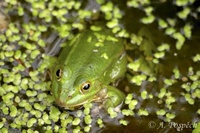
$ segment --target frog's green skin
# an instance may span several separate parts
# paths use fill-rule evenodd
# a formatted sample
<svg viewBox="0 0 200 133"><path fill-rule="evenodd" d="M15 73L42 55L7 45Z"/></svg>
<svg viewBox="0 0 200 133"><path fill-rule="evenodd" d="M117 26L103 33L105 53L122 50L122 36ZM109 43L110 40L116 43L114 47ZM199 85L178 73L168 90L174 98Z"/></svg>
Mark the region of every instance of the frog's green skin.
<svg viewBox="0 0 200 133"><path fill-rule="evenodd" d="M104 30L98 31L87 30L84 32L78 35L69 43L63 48L56 62L51 69L52 83L52 93L58 105L67 109L72 109L89 102L102 102L102 105L106 108L111 107L115 107L122 103L125 96L121 91L111 85L115 83L119 79L123 77L126 70L126 65L127 63L123 44L121 40L114 37L109 30L105 28Z"/></svg>

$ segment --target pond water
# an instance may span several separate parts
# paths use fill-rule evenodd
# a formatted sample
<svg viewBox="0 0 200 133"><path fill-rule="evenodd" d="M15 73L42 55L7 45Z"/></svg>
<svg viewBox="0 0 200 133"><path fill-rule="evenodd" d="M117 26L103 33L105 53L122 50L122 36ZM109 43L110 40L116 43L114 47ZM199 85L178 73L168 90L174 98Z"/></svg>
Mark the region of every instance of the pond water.
<svg viewBox="0 0 200 133"><path fill-rule="evenodd" d="M145 1L135 1L97 0L97 3L91 0L85 1L75 1L71 2L55 1L42 2L16 1L14 0L9 2L3 1L0 5L3 9L0 13L0 75L0 132L69 132L130 133L134 132L139 133L153 132L156 133L174 133L178 132L185 133L192 132L200 120L200 47L199 43L200 39L200 3L197 1L180 2L162 0L149 2ZM119 83L117 87L126 94L125 102L115 118L108 114L103 110L98 110L98 104L93 104L92 110L85 105L83 108L73 111L64 110L56 105L50 91L51 87L50 77L47 76L47 71L48 62L45 51L49 51L56 43L56 50L54 50L53 55L59 55L59 49L57 45L70 40L76 34L94 24L97 21L102 21L113 30L117 37L123 38L128 60L127 71L124 78Z"/></svg>

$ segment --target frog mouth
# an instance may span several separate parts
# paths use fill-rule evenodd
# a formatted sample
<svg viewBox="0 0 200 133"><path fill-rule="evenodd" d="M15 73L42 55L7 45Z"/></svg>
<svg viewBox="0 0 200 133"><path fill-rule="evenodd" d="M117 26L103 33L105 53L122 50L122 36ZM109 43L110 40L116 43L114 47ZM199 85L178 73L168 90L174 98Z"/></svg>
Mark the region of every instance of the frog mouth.
<svg viewBox="0 0 200 133"><path fill-rule="evenodd" d="M84 99L81 100L83 102L80 102L80 99L78 102L71 102L70 104L70 101L60 100L62 99L57 99L55 100L58 106L59 106L66 109L73 108L77 108L87 103L91 103L93 102L98 103L102 103L108 98L107 89L108 88L104 88L100 90L92 97L94 98Z"/></svg>
<svg viewBox="0 0 200 133"><path fill-rule="evenodd" d="M71 105L73 104L66 104L66 103L59 100L56 100L57 105L59 105L59 106L64 108L67 109L74 108L78 108L84 104L87 103L92 102L88 100L87 100L83 102L78 103Z"/></svg>
<svg viewBox="0 0 200 133"><path fill-rule="evenodd" d="M75 109L79 108L83 105L87 103L91 103L94 102L99 103L103 103L107 97L108 96L102 97L98 97L100 96L95 95L93 99L88 100L81 102L73 104L66 104L65 102L60 100L56 100L57 105L63 108L68 109Z"/></svg>

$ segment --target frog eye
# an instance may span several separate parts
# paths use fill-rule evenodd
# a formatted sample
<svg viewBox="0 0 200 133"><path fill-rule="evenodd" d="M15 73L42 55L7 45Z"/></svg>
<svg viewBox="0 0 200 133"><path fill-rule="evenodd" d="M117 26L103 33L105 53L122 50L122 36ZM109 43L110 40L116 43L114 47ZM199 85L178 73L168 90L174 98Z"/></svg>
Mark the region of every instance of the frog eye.
<svg viewBox="0 0 200 133"><path fill-rule="evenodd" d="M81 89L82 94L83 93L89 90L90 88L90 82L86 82L82 84Z"/></svg>
<svg viewBox="0 0 200 133"><path fill-rule="evenodd" d="M56 75L58 80L59 81L62 73L60 72L62 72L61 69L59 69L56 71Z"/></svg>

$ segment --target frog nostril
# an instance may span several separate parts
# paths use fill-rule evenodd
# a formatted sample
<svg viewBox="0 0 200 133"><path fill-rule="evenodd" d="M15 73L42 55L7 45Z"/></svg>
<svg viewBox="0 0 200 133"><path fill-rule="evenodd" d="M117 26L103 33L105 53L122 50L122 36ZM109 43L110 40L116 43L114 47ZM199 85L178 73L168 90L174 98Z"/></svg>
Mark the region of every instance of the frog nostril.
<svg viewBox="0 0 200 133"><path fill-rule="evenodd" d="M71 98L73 96L69 95L68 98Z"/></svg>
<svg viewBox="0 0 200 133"><path fill-rule="evenodd" d="M60 90L59 88L58 93L61 94L61 89Z"/></svg>

